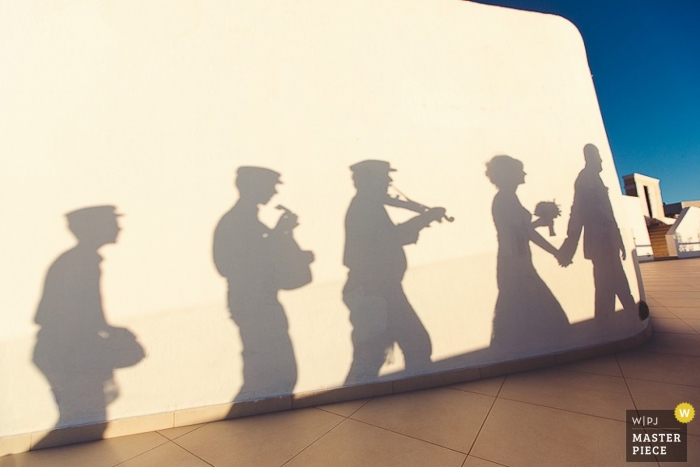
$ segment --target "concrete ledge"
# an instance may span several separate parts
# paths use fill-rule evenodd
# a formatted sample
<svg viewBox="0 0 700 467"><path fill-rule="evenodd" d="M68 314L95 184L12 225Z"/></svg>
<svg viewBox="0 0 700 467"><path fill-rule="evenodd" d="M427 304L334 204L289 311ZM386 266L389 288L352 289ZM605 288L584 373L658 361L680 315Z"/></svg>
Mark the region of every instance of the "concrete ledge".
<svg viewBox="0 0 700 467"><path fill-rule="evenodd" d="M33 450L172 428L295 409L388 395L454 384L559 365L624 351L640 346L648 340L653 332L649 321L647 326L636 335L617 341L564 351L558 353L496 363L480 367L466 368L409 377L393 381L384 381L354 386L343 387L258 400L229 403L119 420L0 438L0 456Z"/></svg>
<svg viewBox="0 0 700 467"><path fill-rule="evenodd" d="M481 373L479 368L466 368L431 374L416 376L394 381L392 382L394 394L436 387L445 386L481 379Z"/></svg>
<svg viewBox="0 0 700 467"><path fill-rule="evenodd" d="M555 355L557 365L560 365L586 359L593 358L617 352L618 350L618 346L616 342L605 344L603 344L596 346L579 349L575 349Z"/></svg>
<svg viewBox="0 0 700 467"><path fill-rule="evenodd" d="M110 438L129 435L136 433L140 433L161 430L167 428L173 427L174 412L165 413L149 415L131 418L115 420L108 423L107 427L104 434L104 438Z"/></svg>
<svg viewBox="0 0 700 467"><path fill-rule="evenodd" d="M292 408L301 408L343 402L360 399L383 396L393 394L393 389L392 382L381 382L379 383L374 383L358 385L297 394L292 396Z"/></svg>
<svg viewBox="0 0 700 467"><path fill-rule="evenodd" d="M533 370L554 366L557 364L556 357L553 353L552 355L537 356L523 359L501 362L491 365L480 367L481 379L485 379L497 376Z"/></svg>
<svg viewBox="0 0 700 467"><path fill-rule="evenodd" d="M104 439L108 421L94 424L69 427L53 430L42 431L31 433L31 450L49 448L70 444L75 444L79 443ZM138 417L142 419L148 417Z"/></svg>
<svg viewBox="0 0 700 467"><path fill-rule="evenodd" d="M29 451L31 447L31 441L32 433L13 436L11 436L0 438L0 457L11 454L15 454Z"/></svg>

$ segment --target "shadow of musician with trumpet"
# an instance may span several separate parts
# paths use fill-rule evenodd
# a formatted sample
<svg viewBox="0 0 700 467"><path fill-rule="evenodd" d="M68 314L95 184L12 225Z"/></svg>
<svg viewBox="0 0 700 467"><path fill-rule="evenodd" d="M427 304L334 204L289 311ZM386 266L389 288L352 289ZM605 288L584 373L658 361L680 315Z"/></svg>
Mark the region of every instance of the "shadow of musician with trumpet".
<svg viewBox="0 0 700 467"><path fill-rule="evenodd" d="M233 207L222 217L215 230L213 246L213 257L217 270L228 281L228 304L232 319L238 327L243 347L243 384L234 401L248 400L273 395L291 394L297 381L297 367L286 314L278 298L278 291L298 289L312 281L310 265L314 259L313 252L301 250L293 238L293 230L298 224L298 216L282 206L276 206L282 213L275 227L269 228L258 219L260 207L268 204L277 191L276 186L282 183L278 172L260 167L243 166L238 168L236 182L240 197Z"/></svg>
<svg viewBox="0 0 700 467"><path fill-rule="evenodd" d="M448 220L445 209L440 207L429 208L409 200L389 197L388 189L392 181L389 173L395 171L387 161L365 160L350 166L357 193L351 202L345 220L346 236L344 256L344 265L349 269L347 281L343 290L343 299L350 312L350 320L352 324L353 361L345 382L350 385L376 379L382 366L391 356L394 344L398 344L404 356L406 371L410 373L417 372L431 364L432 345L428 333L404 293L402 281L407 268L407 262L403 246L418 242L419 232L435 221ZM418 212L416 216L401 224L393 224L384 206L392 206Z"/></svg>

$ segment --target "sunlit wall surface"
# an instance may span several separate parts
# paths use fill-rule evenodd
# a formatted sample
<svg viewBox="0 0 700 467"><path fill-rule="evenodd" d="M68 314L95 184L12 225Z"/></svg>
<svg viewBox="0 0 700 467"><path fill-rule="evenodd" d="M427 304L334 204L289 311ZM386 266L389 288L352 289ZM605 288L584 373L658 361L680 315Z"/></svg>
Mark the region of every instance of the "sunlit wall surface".
<svg viewBox="0 0 700 467"><path fill-rule="evenodd" d="M633 241L580 35L565 19L450 0L353 1L35 0L0 2L0 176L2 312L0 316L0 360L5 382L0 387L0 436L314 390L487 364L612 341L636 334L646 326L633 309L640 298L633 260ZM248 211L225 229L221 258L237 272L221 273L214 263L215 228L243 198L234 184L240 167L251 167L279 173L273 198L249 200ZM391 187L371 191L366 203L353 203L367 187L354 185L352 165L369 160L386 162L396 172L370 164L368 177L391 177ZM312 279L293 282L277 267L296 245ZM445 217L386 205L396 189L427 207L445 207ZM288 251L264 242L278 235L279 203L295 214L281 234L294 239ZM400 223L411 233L399 238Z"/></svg>

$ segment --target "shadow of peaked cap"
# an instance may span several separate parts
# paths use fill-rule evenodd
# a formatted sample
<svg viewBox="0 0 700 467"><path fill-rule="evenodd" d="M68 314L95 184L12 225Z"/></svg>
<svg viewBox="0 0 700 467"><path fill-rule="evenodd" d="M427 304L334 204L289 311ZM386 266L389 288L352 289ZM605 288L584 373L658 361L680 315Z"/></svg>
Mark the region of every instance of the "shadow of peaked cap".
<svg viewBox="0 0 700 467"><path fill-rule="evenodd" d="M585 160L599 161L601 159L600 154L598 149L595 145L591 144L586 144L584 147L584 156Z"/></svg>
<svg viewBox="0 0 700 467"><path fill-rule="evenodd" d="M243 166L238 168L237 173L237 178L239 182L244 181L248 184L254 185L261 184L280 184L282 183L280 179L281 174L270 169L260 167L248 166Z"/></svg>
<svg viewBox="0 0 700 467"><path fill-rule="evenodd" d="M70 224L96 224L108 220L112 220L123 215L116 212L116 207L111 205L104 205L102 206L95 206L83 208L67 213L66 218Z"/></svg>
<svg viewBox="0 0 700 467"><path fill-rule="evenodd" d="M365 160L350 166L351 171L355 174L378 175L386 175L390 172L396 171L396 169L391 168L389 162L378 160Z"/></svg>

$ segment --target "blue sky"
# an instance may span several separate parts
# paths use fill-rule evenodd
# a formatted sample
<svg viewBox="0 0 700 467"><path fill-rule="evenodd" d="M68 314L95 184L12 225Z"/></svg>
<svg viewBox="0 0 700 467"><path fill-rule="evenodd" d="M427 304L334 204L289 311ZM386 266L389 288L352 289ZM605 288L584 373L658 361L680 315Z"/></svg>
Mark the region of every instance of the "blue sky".
<svg viewBox="0 0 700 467"><path fill-rule="evenodd" d="M700 0L477 0L481 3L560 15L568 19L578 27L585 41L590 66L617 170L620 176L635 172L660 179L665 203L700 199Z"/></svg>

